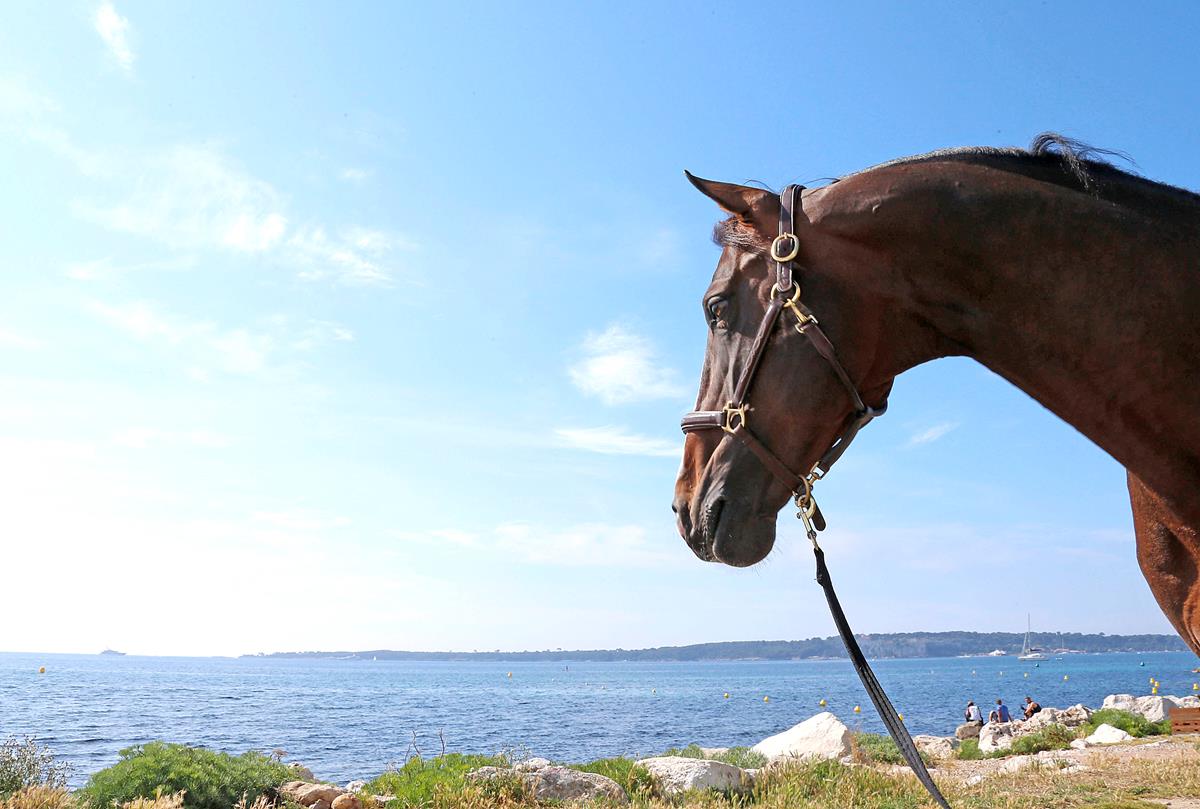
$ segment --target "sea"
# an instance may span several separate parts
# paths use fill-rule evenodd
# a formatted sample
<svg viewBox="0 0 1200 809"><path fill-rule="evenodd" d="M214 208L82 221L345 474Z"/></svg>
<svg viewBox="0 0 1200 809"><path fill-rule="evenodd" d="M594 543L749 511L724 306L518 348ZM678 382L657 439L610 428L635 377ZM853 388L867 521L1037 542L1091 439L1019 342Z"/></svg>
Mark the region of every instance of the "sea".
<svg viewBox="0 0 1200 809"><path fill-rule="evenodd" d="M823 710L831 710L854 729L883 733L884 729L847 660L667 662L428 662L255 657L204 658L2 653L0 657L0 738L33 736L73 766L72 786L82 785L90 774L117 762L121 750L156 739L239 753L284 751L285 760L305 764L321 779L339 782L372 777L416 754L507 752L577 762L618 755L645 756L692 743L708 746L751 745ZM1199 660L1192 653L1067 654L1036 663L1009 657L890 659L872 662L877 675L912 733L951 735L969 698L986 710L999 697L1015 708L1027 694L1045 706L1099 705L1108 693L1148 694L1151 677L1161 682L1159 694L1200 694Z"/></svg>

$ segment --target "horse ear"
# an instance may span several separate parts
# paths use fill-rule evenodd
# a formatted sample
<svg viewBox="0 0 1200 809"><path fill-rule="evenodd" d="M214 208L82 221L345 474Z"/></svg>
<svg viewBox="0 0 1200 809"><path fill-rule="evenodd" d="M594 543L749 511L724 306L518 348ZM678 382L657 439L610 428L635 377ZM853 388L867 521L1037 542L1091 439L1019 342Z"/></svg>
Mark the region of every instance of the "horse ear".
<svg viewBox="0 0 1200 809"><path fill-rule="evenodd" d="M716 203L724 210L750 224L755 224L760 220L768 219L767 212L776 200L776 196L768 191L757 188L709 180L698 177L685 170L685 175L691 184Z"/></svg>

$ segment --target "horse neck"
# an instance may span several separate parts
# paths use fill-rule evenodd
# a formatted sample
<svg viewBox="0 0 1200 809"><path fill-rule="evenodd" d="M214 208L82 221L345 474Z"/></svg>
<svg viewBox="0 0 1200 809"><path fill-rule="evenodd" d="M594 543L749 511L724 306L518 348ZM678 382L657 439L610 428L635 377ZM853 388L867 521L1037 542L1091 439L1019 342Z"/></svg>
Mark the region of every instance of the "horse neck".
<svg viewBox="0 0 1200 809"><path fill-rule="evenodd" d="M854 210L835 213L829 221L847 244L876 258L870 285L885 303L889 323L900 332L898 354L881 362L894 374L937 356L969 355L1021 388L1165 494L1181 474L1200 480L1200 429L1196 417L1200 394L1192 383L1200 376L1200 332L1194 321L1200 309L1200 275L1193 266L1200 251L1200 205L1194 213L1175 207L1162 216L1017 174L955 164L938 171L913 166L882 183L858 182L858 188L839 189L860 195Z"/></svg>

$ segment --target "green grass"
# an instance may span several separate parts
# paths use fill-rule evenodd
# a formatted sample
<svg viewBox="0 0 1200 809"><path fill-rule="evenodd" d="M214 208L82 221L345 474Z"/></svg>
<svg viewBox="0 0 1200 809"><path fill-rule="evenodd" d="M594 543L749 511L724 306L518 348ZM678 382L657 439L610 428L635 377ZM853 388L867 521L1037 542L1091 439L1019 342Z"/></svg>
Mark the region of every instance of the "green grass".
<svg viewBox="0 0 1200 809"><path fill-rule="evenodd" d="M1171 730L1169 718L1158 722L1151 722L1141 715L1126 711L1114 709L1103 709L1092 713L1089 721L1084 727L1085 731L1083 735L1089 735L1102 724L1107 724L1125 731L1135 737L1162 735L1169 734Z"/></svg>
<svg viewBox="0 0 1200 809"><path fill-rule="evenodd" d="M473 770L486 766L508 767L509 763L506 758L499 756L467 755L451 753L436 758L424 759L415 756L401 767L386 772L369 782L363 791L369 794L394 796L397 800L388 802L389 806L399 806L416 808L434 806L435 793L444 794L462 789L466 783L466 775Z"/></svg>
<svg viewBox="0 0 1200 809"><path fill-rule="evenodd" d="M853 749L869 762L892 764L901 764L905 763L902 755L894 740L889 736L880 734L864 732L853 732L852 737L852 743Z"/></svg>
<svg viewBox="0 0 1200 809"><path fill-rule="evenodd" d="M647 799L658 794L653 776L643 767L637 765L634 760L623 757L615 757L569 766L578 771L594 773L608 777L624 788L632 799Z"/></svg>
<svg viewBox="0 0 1200 809"><path fill-rule="evenodd" d="M1050 750L1068 749L1071 741L1076 738L1076 732L1059 724L1051 724L1036 732L1021 736L1013 740L1012 746L1006 751L996 751L1011 755L1030 754Z"/></svg>
<svg viewBox="0 0 1200 809"><path fill-rule="evenodd" d="M970 738L962 740L957 752L957 758L964 760L978 760L984 758L985 754L979 749L979 743L977 738Z"/></svg>
<svg viewBox="0 0 1200 809"><path fill-rule="evenodd" d="M249 802L293 778L290 769L278 761L256 752L249 752L238 756L176 744L152 742L122 750L119 763L93 774L79 794L81 801L93 809L108 809L138 798L152 798L159 794L185 791L184 806L190 809L229 809L243 797Z"/></svg>
<svg viewBox="0 0 1200 809"><path fill-rule="evenodd" d="M732 747L724 752L713 755L705 755L700 746L694 743L682 748L671 748L662 755L712 760L718 761L742 768L760 768L766 765L767 761L766 757L745 746Z"/></svg>

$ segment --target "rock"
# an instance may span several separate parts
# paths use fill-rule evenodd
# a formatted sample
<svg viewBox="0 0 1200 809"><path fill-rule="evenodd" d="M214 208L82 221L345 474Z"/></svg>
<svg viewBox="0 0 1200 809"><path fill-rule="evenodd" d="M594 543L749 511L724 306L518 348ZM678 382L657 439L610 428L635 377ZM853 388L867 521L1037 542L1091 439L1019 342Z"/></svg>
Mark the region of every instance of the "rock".
<svg viewBox="0 0 1200 809"><path fill-rule="evenodd" d="M339 788L328 784L310 783L299 781L292 781L284 784L280 789L281 794L285 795L301 805L313 809L330 809L334 800L344 792ZM324 802L324 806L319 807L315 806L320 801Z"/></svg>
<svg viewBox="0 0 1200 809"><path fill-rule="evenodd" d="M1041 730L1052 724L1058 724L1069 728L1081 726L1089 721L1092 711L1081 703L1065 709L1045 708L1026 721L1017 723L1014 729L1014 736L1021 736Z"/></svg>
<svg viewBox="0 0 1200 809"><path fill-rule="evenodd" d="M640 760L636 763L646 768L658 781L665 793L670 796L692 790L715 790L727 793L747 793L753 784L753 778L740 768L716 761L675 756L662 756Z"/></svg>
<svg viewBox="0 0 1200 809"><path fill-rule="evenodd" d="M1156 695L1136 697L1129 694L1108 695L1104 701L1102 708L1113 708L1139 714L1151 722L1159 722L1166 718L1171 707L1184 707L1185 702L1191 697L1179 698L1172 695L1160 696ZM1196 702L1200 706L1200 699Z"/></svg>
<svg viewBox="0 0 1200 809"><path fill-rule="evenodd" d="M783 732L767 738L750 748L773 762L781 759L808 758L837 759L851 752L851 734L848 728L830 712L822 712L802 722Z"/></svg>
<svg viewBox="0 0 1200 809"><path fill-rule="evenodd" d="M519 772L533 772L552 765L551 761L547 759L539 757L532 757L520 762L512 768Z"/></svg>
<svg viewBox="0 0 1200 809"><path fill-rule="evenodd" d="M728 747L700 747L701 754L704 758L709 759L728 752L730 748Z"/></svg>
<svg viewBox="0 0 1200 809"><path fill-rule="evenodd" d="M964 740L979 737L980 731L983 726L981 722L967 722L957 727L955 733L955 737L960 740Z"/></svg>
<svg viewBox="0 0 1200 809"><path fill-rule="evenodd" d="M1085 739L1090 744L1109 744L1127 741L1133 738L1131 735L1124 731L1107 724L1101 724L1093 733Z"/></svg>
<svg viewBox="0 0 1200 809"><path fill-rule="evenodd" d="M314 782L317 780L310 769L299 763L290 763L288 766L294 777L300 781L307 782Z"/></svg>
<svg viewBox="0 0 1200 809"><path fill-rule="evenodd" d="M366 787L367 782L363 780L354 780L347 783L345 787L345 792L357 793Z"/></svg>
<svg viewBox="0 0 1200 809"><path fill-rule="evenodd" d="M333 800L331 804L331 809L362 809L362 805L360 800L356 795L349 793L345 793Z"/></svg>
<svg viewBox="0 0 1200 809"><path fill-rule="evenodd" d="M1087 749L1090 745L1087 740L1082 738L1072 740L1069 744L1070 748L1075 749Z"/></svg>
<svg viewBox="0 0 1200 809"><path fill-rule="evenodd" d="M468 779L485 781L509 778L519 779L530 791L537 801L601 800L628 804L630 799L623 788L613 780L599 774L582 772L559 766L549 765L530 772L523 772L508 768L494 767L483 767L468 774Z"/></svg>
<svg viewBox="0 0 1200 809"><path fill-rule="evenodd" d="M996 771L1002 773L1014 773L1038 764L1036 757L1032 755L1018 755L1006 759L998 766Z"/></svg>
<svg viewBox="0 0 1200 809"><path fill-rule="evenodd" d="M331 809L331 803L323 799L319 799L313 803L309 809Z"/></svg>
<svg viewBox="0 0 1200 809"><path fill-rule="evenodd" d="M1136 699L1132 694L1113 694L1105 697L1102 705L1102 709L1113 709L1134 712L1135 709Z"/></svg>
<svg viewBox="0 0 1200 809"><path fill-rule="evenodd" d="M964 782L964 786L974 786L980 783L984 780L985 776L982 774L976 774L968 777Z"/></svg>
<svg viewBox="0 0 1200 809"><path fill-rule="evenodd" d="M988 753L1010 748L1014 737L1014 723L990 722L981 729L979 736L979 748L981 752Z"/></svg>
<svg viewBox="0 0 1200 809"><path fill-rule="evenodd" d="M949 758L953 755L956 745L956 740L951 738L928 735L918 735L913 737L913 741L919 751L931 760L939 760Z"/></svg>

